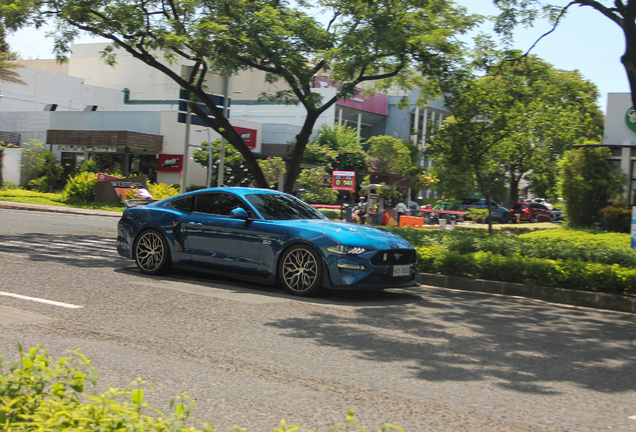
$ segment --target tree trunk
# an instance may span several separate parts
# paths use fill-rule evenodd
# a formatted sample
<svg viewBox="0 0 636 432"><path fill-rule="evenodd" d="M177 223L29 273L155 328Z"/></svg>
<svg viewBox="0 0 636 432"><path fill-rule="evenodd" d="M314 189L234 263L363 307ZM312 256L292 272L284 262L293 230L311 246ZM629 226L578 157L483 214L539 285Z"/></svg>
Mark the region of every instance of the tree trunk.
<svg viewBox="0 0 636 432"><path fill-rule="evenodd" d="M284 185L284 192L290 193L294 193L295 183L300 173L300 170L304 152L311 135L313 128L319 116L319 113L313 110L308 110L306 120L300 133L296 136L296 140L293 151L291 160L287 165L287 172Z"/></svg>
<svg viewBox="0 0 636 432"><path fill-rule="evenodd" d="M623 30L625 37L626 48L621 60L627 74L628 80L630 86L631 94L632 106L636 108L636 24L633 17L627 16L623 22Z"/></svg>
<svg viewBox="0 0 636 432"><path fill-rule="evenodd" d="M514 172L511 172L509 179L509 190L507 206L510 208L519 201L519 183L522 176L520 175L517 177Z"/></svg>

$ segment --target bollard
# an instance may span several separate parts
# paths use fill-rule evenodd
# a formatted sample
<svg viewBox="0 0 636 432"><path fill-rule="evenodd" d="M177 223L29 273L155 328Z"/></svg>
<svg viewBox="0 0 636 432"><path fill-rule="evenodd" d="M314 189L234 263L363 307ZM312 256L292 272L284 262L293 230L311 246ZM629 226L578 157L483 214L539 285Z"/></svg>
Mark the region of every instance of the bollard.
<svg viewBox="0 0 636 432"><path fill-rule="evenodd" d="M440 230L443 231L446 229L446 219L444 218L440 218L439 220Z"/></svg>

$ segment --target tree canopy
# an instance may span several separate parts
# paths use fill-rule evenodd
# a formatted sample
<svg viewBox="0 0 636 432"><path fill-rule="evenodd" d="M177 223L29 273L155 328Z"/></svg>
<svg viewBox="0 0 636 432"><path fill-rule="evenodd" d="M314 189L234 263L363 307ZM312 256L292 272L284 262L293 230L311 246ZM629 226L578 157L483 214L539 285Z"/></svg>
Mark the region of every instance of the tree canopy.
<svg viewBox="0 0 636 432"><path fill-rule="evenodd" d="M56 56L62 60L69 52L71 43L82 31L111 40L113 44L102 53L106 61L116 64L113 47L122 48L139 60L165 74L204 103L216 118L212 119L192 103L192 110L242 154L258 186L268 185L254 155L206 93L205 78L208 71L217 71L227 77L241 70L255 69L266 72L268 82L282 81L288 88L267 96L272 100L296 102L306 108L306 120L297 137L287 170L285 190L290 192L299 173L304 151L317 118L342 97L353 97L359 84L385 80L382 85L404 87L419 84L423 99L439 94L439 85L435 78L451 72L461 51L461 43L456 36L471 29L480 17L467 14L466 10L447 0L380 0L372 2L360 2L356 0L325 0L293 3L276 0L89 0L29 0L17 3L12 0L0 0L0 16L6 28L13 31L26 26L40 27L45 22L53 22ZM332 80L341 84L334 97L325 101L313 91L313 77L320 71L327 73ZM191 76L181 76L168 66L170 61L194 65Z"/></svg>
<svg viewBox="0 0 636 432"><path fill-rule="evenodd" d="M496 21L495 30L509 38L517 25L531 26L537 18L546 18L556 27L572 7L576 6L593 8L601 15L610 20L620 27L624 35L625 51L620 60L626 72L631 91L632 103L636 108L636 0L616 0L607 5L601 0L569 0L566 5L557 5L537 0L493 0L495 5L502 11Z"/></svg>
<svg viewBox="0 0 636 432"><path fill-rule="evenodd" d="M598 94L595 86L581 77L578 73L558 70L535 56L528 56L519 61L519 52L499 52L486 49L477 52L471 73L482 72L484 76L466 74L466 78L447 93L446 104L452 115L427 147L426 153L432 159L442 186L448 192L466 192L474 183L486 199L490 200L507 179L510 188L509 203L515 203L518 198L518 185L523 176L531 172L555 171L556 160L563 154L566 145L572 145L586 139L598 139L601 135L603 116L596 102ZM444 173L449 175L447 183Z"/></svg>

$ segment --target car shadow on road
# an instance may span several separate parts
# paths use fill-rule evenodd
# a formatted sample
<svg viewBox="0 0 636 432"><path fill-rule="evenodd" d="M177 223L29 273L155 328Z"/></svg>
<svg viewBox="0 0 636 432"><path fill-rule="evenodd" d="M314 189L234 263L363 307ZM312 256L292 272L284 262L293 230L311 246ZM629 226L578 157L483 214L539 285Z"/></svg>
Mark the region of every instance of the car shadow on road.
<svg viewBox="0 0 636 432"><path fill-rule="evenodd" d="M45 261L79 267L112 267L121 265L126 260L117 254L116 242L114 238L91 235L64 235L40 233L4 235L0 238L0 252L15 255L20 255L31 261Z"/></svg>
<svg viewBox="0 0 636 432"><path fill-rule="evenodd" d="M184 284L191 284L198 287L207 287L225 290L229 293L238 293L253 294L268 297L282 298L291 301L327 305L332 304L336 305L360 307L402 305L416 302L421 299L417 294L403 292L351 290L339 291L331 290L317 297L299 297L288 294L281 286L255 282L250 282L204 272L200 272L175 268L167 276L150 276L142 273L134 266L127 266L115 269L115 272L136 276L145 279L154 279L160 282L178 282Z"/></svg>
<svg viewBox="0 0 636 432"><path fill-rule="evenodd" d="M551 395L560 393L558 383L565 383L603 393L618 393L636 390L636 317L628 314L565 307L532 300L428 287L422 287L420 300L410 304L355 308L357 314L347 316L326 312L315 312L310 317L273 319L269 324L292 338L308 338L318 344L356 353L360 359L399 365L409 364L412 377L426 381L495 382L497 386L518 392Z"/></svg>

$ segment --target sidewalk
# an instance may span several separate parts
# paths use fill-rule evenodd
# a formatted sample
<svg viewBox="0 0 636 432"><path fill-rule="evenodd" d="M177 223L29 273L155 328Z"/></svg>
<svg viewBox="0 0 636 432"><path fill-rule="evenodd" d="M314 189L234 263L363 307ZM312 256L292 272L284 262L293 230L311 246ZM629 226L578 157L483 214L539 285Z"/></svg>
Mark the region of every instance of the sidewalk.
<svg viewBox="0 0 636 432"><path fill-rule="evenodd" d="M0 201L0 208L5 209L35 211L81 215L90 216L104 216L121 218L122 213L118 212L107 211L58 206L47 205L27 203L20 203L5 201Z"/></svg>

